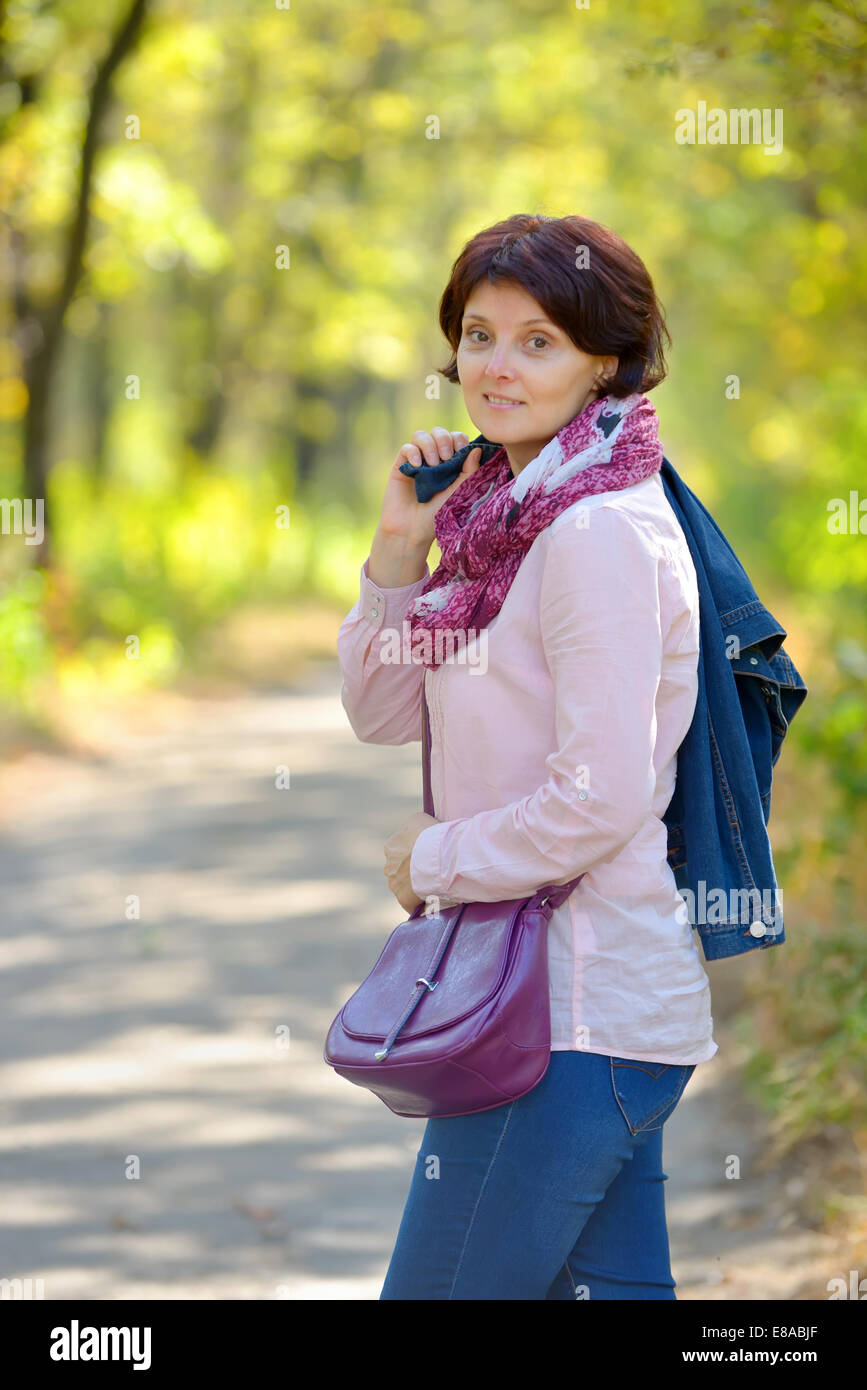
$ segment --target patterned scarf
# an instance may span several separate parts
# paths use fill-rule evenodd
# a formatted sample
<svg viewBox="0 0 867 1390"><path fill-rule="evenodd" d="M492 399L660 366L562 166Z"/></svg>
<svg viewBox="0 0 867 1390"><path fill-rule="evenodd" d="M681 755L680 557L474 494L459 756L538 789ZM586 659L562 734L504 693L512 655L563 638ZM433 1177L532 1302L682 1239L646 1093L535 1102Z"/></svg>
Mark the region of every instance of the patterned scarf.
<svg viewBox="0 0 867 1390"><path fill-rule="evenodd" d="M501 447L456 489L435 515L435 533L443 558L407 611L413 647L417 641L426 654L422 663L432 669L444 661L443 649L457 651L473 631L487 626L500 610L522 560L537 536L557 515L583 496L630 487L660 470L663 458L655 408L646 395L634 394L622 399L604 395L590 403L548 442L534 460L513 477L505 448Z"/></svg>

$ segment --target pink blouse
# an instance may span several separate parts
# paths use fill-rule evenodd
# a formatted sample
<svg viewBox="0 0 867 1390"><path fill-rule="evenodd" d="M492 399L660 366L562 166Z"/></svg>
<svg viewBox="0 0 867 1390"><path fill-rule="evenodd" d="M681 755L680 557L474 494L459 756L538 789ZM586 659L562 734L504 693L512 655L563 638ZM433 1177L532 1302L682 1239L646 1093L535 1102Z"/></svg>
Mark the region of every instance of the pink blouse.
<svg viewBox="0 0 867 1390"><path fill-rule="evenodd" d="M716 1054L708 978L666 855L668 834L662 819L674 791L677 750L692 721L697 691L699 604L693 559L657 473L637 485L580 499L543 530L527 552L497 617L468 643L463 661L451 660L430 671L414 660L403 618L430 571L412 585L384 590L373 584L363 563L360 596L338 630L338 655L343 677L341 699L354 732L364 743L401 744L420 739L422 680L430 713L432 790L437 821L419 834L410 861L411 883L419 897L437 896L442 904L516 898L587 872L565 903L555 909L547 932L552 1047L675 1064L698 1064Z"/></svg>

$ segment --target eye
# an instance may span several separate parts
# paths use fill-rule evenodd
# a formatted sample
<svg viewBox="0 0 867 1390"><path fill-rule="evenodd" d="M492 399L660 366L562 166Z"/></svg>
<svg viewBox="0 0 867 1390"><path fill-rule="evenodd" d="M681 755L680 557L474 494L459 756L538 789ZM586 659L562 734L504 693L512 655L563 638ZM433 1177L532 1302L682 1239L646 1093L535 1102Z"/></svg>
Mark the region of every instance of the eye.
<svg viewBox="0 0 867 1390"><path fill-rule="evenodd" d="M550 341L542 334L532 335L531 343L541 343L541 348L536 350L541 350L550 345ZM466 330L466 336L472 341L478 341L472 337L474 334L479 333L486 339L488 335L480 328Z"/></svg>

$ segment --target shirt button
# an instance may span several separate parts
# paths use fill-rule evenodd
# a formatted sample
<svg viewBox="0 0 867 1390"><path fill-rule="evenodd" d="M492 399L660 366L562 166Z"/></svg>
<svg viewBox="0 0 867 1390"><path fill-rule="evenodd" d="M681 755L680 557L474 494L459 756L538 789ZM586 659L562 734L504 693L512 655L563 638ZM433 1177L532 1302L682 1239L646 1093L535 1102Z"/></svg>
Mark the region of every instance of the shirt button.
<svg viewBox="0 0 867 1390"><path fill-rule="evenodd" d="M761 921L757 921L752 923L749 929L751 935L755 937L759 938L765 935L767 929L765 924Z"/></svg>
<svg viewBox="0 0 867 1390"><path fill-rule="evenodd" d="M754 665L758 664L758 659L756 658L750 658L750 663Z"/></svg>
<svg viewBox="0 0 867 1390"><path fill-rule="evenodd" d="M378 609L374 607L370 609L369 614L370 618L376 618L378 615Z"/></svg>
<svg viewBox="0 0 867 1390"><path fill-rule="evenodd" d="M578 794L578 798L582 800L586 800L588 796L587 790L581 790Z"/></svg>

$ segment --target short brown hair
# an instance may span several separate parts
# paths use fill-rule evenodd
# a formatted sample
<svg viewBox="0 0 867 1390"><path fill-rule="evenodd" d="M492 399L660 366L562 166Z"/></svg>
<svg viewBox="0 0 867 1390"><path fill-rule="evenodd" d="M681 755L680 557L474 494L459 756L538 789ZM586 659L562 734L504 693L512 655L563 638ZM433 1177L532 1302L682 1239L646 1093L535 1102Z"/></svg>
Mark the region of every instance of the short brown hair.
<svg viewBox="0 0 867 1390"><path fill-rule="evenodd" d="M605 391L617 398L651 390L668 375L663 345L672 341L648 271L638 255L615 233L592 220L572 215L557 218L533 214L517 214L476 234L464 247L455 261L439 307L440 326L453 351L449 363L438 371L454 384L458 382L456 352L462 336L461 319L473 288L486 274L490 283L511 281L523 287L581 350L593 355L619 357L618 371L606 382ZM587 247L587 268L576 265L577 248Z"/></svg>

